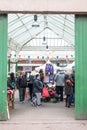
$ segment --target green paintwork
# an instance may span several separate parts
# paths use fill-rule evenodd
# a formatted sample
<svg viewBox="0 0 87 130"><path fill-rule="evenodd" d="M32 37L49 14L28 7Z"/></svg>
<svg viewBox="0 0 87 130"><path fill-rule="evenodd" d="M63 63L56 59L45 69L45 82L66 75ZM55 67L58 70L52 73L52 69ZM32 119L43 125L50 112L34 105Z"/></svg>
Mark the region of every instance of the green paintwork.
<svg viewBox="0 0 87 130"><path fill-rule="evenodd" d="M16 61L16 67L15 65L16 69L16 74L18 70L18 63Z"/></svg>
<svg viewBox="0 0 87 130"><path fill-rule="evenodd" d="M87 119L87 15L76 15L75 18L75 31L76 29L75 34L75 47L76 63L75 62L76 70L76 80L75 78L76 82L75 80L76 83L75 88L76 86L75 95L76 100L75 103L75 115L76 119Z"/></svg>
<svg viewBox="0 0 87 130"><path fill-rule="evenodd" d="M7 106L7 15L1 14L0 15L0 100L1 98L0 103L0 120L7 120L8 119Z"/></svg>

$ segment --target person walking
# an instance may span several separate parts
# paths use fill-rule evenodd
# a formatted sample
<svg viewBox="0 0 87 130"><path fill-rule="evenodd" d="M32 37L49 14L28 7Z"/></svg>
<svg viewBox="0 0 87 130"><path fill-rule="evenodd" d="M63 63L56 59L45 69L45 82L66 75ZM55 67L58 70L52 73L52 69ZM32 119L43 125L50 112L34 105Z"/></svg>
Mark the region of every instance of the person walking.
<svg viewBox="0 0 87 130"><path fill-rule="evenodd" d="M37 106L40 106L41 104L41 96L43 85L41 81L40 80L40 74L38 74L37 73L36 78L33 85L33 93L35 94L36 98L36 104L35 102L33 103Z"/></svg>

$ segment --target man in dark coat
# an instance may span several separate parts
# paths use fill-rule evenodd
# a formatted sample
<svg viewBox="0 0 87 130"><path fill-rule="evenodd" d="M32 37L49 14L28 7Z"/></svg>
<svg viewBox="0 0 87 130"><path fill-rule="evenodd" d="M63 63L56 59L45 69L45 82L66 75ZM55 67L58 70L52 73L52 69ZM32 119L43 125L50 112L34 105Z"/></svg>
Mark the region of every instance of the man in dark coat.
<svg viewBox="0 0 87 130"><path fill-rule="evenodd" d="M34 76L30 73L32 72L30 72L28 85L29 89L30 101L32 101L33 92L33 88Z"/></svg>
<svg viewBox="0 0 87 130"><path fill-rule="evenodd" d="M22 72L18 78L17 79L17 87L19 90L19 98L20 102L24 103L25 98L25 94L27 85L27 81L26 77L25 72Z"/></svg>

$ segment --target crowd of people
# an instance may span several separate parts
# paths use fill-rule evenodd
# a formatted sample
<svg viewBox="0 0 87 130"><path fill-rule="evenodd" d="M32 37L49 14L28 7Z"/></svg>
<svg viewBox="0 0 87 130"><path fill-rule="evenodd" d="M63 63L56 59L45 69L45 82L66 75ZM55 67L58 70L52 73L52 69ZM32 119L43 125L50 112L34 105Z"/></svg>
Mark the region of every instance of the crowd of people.
<svg viewBox="0 0 87 130"><path fill-rule="evenodd" d="M30 73L32 72L29 72L29 76L27 77L26 73L23 71L24 72L20 72L20 73L15 79L14 73L10 73L10 76L7 81L7 90L11 90L15 91L15 89L18 89L19 93L19 102L23 104L25 102L25 98L26 88L30 89L29 90L29 98L28 100L33 104L31 105L37 106L41 106L42 104L41 99L43 98L42 96L44 85L47 86L47 90L48 89L48 85L45 83L44 82L44 77L43 70L40 70L38 74L35 75L35 76ZM51 95L55 95L53 96L51 97L55 97L56 101L56 102L63 101L64 99L64 94L66 95L65 106L69 108L71 105L71 104L75 102L75 70L73 70L71 74L66 74L65 72L61 71L57 71L54 77L55 87L54 91L52 90L50 91L49 96ZM49 100L49 97L45 97L48 98Z"/></svg>

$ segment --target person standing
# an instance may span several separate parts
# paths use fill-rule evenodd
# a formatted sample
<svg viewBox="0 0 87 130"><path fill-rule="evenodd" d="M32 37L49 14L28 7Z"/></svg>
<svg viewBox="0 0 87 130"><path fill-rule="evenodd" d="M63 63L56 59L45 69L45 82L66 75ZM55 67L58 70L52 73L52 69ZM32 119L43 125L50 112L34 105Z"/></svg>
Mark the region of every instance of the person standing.
<svg viewBox="0 0 87 130"><path fill-rule="evenodd" d="M15 77L13 71L12 73L11 71L10 76L7 81L7 94L8 104L9 108L11 106L9 106L11 102L12 105L13 110L14 108L14 102L15 96L16 82Z"/></svg>
<svg viewBox="0 0 87 130"><path fill-rule="evenodd" d="M38 74L37 73L36 78L33 85L33 93L34 93L36 97L36 101L35 105L38 106L42 105L41 104L41 96L43 85L41 81L40 80L40 74Z"/></svg>
<svg viewBox="0 0 87 130"><path fill-rule="evenodd" d="M73 90L72 99L72 103L75 103L75 68L72 68L72 72L70 76L70 81L72 82L73 86Z"/></svg>
<svg viewBox="0 0 87 130"><path fill-rule="evenodd" d="M23 103L24 103L25 98L25 94L27 85L27 81L26 76L24 70L17 79L17 87L19 90L19 101Z"/></svg>
<svg viewBox="0 0 87 130"><path fill-rule="evenodd" d="M28 85L29 89L30 101L32 102L33 91L33 87L34 77L31 73L32 72L30 72Z"/></svg>
<svg viewBox="0 0 87 130"><path fill-rule="evenodd" d="M44 81L44 74L42 69L41 68L39 72L40 76L40 79L43 84Z"/></svg>
<svg viewBox="0 0 87 130"><path fill-rule="evenodd" d="M11 75L10 76L7 81L7 90L15 90L15 77L13 72L9 74Z"/></svg>
<svg viewBox="0 0 87 130"><path fill-rule="evenodd" d="M64 76L66 77L65 87L65 91L66 99L65 106L69 108L70 107L72 102L73 88L73 84L71 80L69 75Z"/></svg>
<svg viewBox="0 0 87 130"><path fill-rule="evenodd" d="M65 85L65 73L63 71L59 71L59 73L57 69L57 72L54 78L54 79L56 83L56 92L59 96L60 94L60 101L63 101L63 89Z"/></svg>

